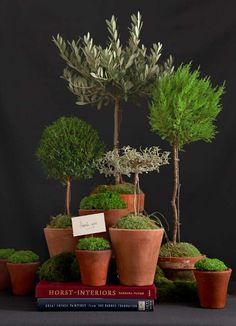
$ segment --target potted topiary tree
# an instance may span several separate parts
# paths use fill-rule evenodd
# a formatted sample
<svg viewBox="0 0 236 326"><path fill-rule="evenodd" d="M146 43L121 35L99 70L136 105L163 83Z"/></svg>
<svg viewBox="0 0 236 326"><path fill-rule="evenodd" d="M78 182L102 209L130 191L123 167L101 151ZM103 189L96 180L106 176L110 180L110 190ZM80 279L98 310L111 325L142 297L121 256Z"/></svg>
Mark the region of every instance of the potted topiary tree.
<svg viewBox="0 0 236 326"><path fill-rule="evenodd" d="M76 104L80 105L91 104L96 104L99 110L103 106L114 105L114 132L113 139L114 149L119 149L119 138L122 112L121 105L122 101L133 100L150 96L152 86L156 78L160 78L164 75L172 72L172 60L171 56L162 66L158 64L161 53L162 45L154 43L150 51L140 42L140 32L143 24L140 13L131 16L132 23L129 29L130 36L126 46L122 46L120 41L119 34L116 22L116 18L112 16L111 20L106 20L109 36L106 48L94 43L89 33L77 41L67 42L58 34L56 38L53 37L53 41L60 51L60 55L65 62L67 66L64 70L62 77L68 82L68 88L77 98ZM120 182L119 176L117 176L116 183Z"/></svg>
<svg viewBox="0 0 236 326"><path fill-rule="evenodd" d="M114 189L116 192L116 189L128 189L129 193L124 194L123 192L120 196L128 205L129 212L137 215L144 210L144 195L140 189L140 183L139 178L140 174L155 171L159 172L160 166L170 163L168 161L169 152L162 152L161 154L159 147L152 147L138 150L129 146L124 146L119 151L115 149L104 154L104 156L97 160L96 165L100 173L104 174L106 177L109 176L125 175L129 177L133 174L133 185L131 188L130 184L122 184L118 184L114 186L109 186L110 189ZM105 191L106 188L101 189Z"/></svg>
<svg viewBox="0 0 236 326"><path fill-rule="evenodd" d="M194 273L196 280L199 298L201 307L206 308L224 308L226 303L228 285L232 270L225 265L221 260L213 258L205 258L195 263L195 268Z"/></svg>
<svg viewBox="0 0 236 326"><path fill-rule="evenodd" d="M12 290L14 295L25 295L30 294L34 290L35 278L37 270L39 266L39 256L33 252L28 250L21 250L15 252L8 258L7 267L10 275Z"/></svg>
<svg viewBox="0 0 236 326"><path fill-rule="evenodd" d="M173 190L171 202L173 214L173 225L172 246L176 246L176 242L180 242L180 215L179 200L180 196L179 157L179 151L183 149L184 145L195 141L202 140L209 142L213 139L216 133L216 128L214 122L221 109L221 97L224 91L224 85L217 87L213 87L209 77L201 78L199 69L191 72L191 64L186 65L182 65L172 74L164 77L156 82L153 92L153 98L150 107L150 122L152 131L160 135L162 139L167 140L172 147L173 165Z"/></svg>
<svg viewBox="0 0 236 326"><path fill-rule="evenodd" d="M108 240L98 237L86 237L81 239L80 239L77 246L76 255L80 268L81 278L82 284L86 285L95 286L102 286L106 284L107 274L108 270L109 262L111 258L112 252L110 244Z"/></svg>
<svg viewBox="0 0 236 326"><path fill-rule="evenodd" d="M91 178L94 172L95 166L94 161L100 157L104 150L104 146L99 137L97 131L84 121L74 117L62 117L47 127L43 132L36 155L42 164L42 166L48 177L60 182L66 187L65 206L65 215L60 214L52 218L50 223L44 230L44 232L48 247L50 256L56 255L65 251L74 251L78 239L73 237L71 225L71 180Z"/></svg>
<svg viewBox="0 0 236 326"><path fill-rule="evenodd" d="M4 290L10 287L10 280L9 273L7 267L7 262L8 258L16 251L14 249L10 248L4 249L6 248L1 248L0 251L0 290Z"/></svg>
<svg viewBox="0 0 236 326"><path fill-rule="evenodd" d="M130 214L119 219L115 225L109 229L112 246L115 256L120 283L126 285L135 286L153 285L160 247L162 241L164 230L157 224L147 216L137 216Z"/></svg>

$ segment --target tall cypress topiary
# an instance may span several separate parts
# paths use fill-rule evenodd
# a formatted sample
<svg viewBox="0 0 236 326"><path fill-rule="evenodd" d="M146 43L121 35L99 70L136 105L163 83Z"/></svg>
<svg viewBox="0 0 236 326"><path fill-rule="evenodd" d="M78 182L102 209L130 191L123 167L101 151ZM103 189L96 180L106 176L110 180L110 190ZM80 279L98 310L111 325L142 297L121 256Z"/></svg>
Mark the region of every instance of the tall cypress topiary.
<svg viewBox="0 0 236 326"><path fill-rule="evenodd" d="M191 73L191 64L179 66L176 72L157 81L156 85L153 91L153 97L150 107L150 122L152 131L160 135L162 139L167 140L172 147L173 157L173 191L171 203L172 205L174 226L173 229L173 243L175 244L180 233L179 194L180 190L179 167L179 151L183 148L185 144L200 140L209 142L215 137L216 129L214 122L222 107L220 102L222 94L224 93L224 85L213 87L209 77L201 78L199 68Z"/></svg>
<svg viewBox="0 0 236 326"><path fill-rule="evenodd" d="M84 179L91 178L95 169L95 161L104 153L104 144L102 143L96 130L86 122L75 117L62 117L50 125L43 131L36 154L42 164L43 170L47 173L48 177L61 182L64 185L66 185L66 214L71 215L70 205L71 197L71 179Z"/></svg>

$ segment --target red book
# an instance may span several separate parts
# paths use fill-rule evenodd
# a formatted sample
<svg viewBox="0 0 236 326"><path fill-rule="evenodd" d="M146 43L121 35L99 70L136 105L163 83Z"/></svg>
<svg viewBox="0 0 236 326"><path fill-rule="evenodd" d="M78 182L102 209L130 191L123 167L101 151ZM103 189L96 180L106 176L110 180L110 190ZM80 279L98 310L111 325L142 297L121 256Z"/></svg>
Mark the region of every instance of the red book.
<svg viewBox="0 0 236 326"><path fill-rule="evenodd" d="M66 282L64 283L60 282L56 282L40 281L37 285L35 294L36 298L102 298L125 299L156 299L156 289L155 285L145 286L132 286L116 285L94 286L85 286L78 282Z"/></svg>

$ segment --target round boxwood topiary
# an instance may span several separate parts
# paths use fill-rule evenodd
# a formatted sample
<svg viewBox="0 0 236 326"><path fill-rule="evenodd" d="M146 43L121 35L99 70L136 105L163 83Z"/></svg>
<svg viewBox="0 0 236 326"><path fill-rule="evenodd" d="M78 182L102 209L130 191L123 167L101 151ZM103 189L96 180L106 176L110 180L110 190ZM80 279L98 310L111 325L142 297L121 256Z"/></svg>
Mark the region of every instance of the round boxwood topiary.
<svg viewBox="0 0 236 326"><path fill-rule="evenodd" d="M148 217L143 215L136 215L130 214L126 216L121 218L120 218L114 226L114 228L123 229L155 229L159 228L155 223L155 222Z"/></svg>
<svg viewBox="0 0 236 326"><path fill-rule="evenodd" d="M68 281L77 280L80 278L79 273L79 267L74 253L62 253L52 257L43 263L41 267L40 266L39 276L40 280L52 281L59 282L64 282Z"/></svg>
<svg viewBox="0 0 236 326"><path fill-rule="evenodd" d="M12 248L8 248L4 249L6 248L1 248L0 251L0 259L8 259L15 251L16 250Z"/></svg>
<svg viewBox="0 0 236 326"><path fill-rule="evenodd" d="M47 226L47 227L54 228L71 228L72 225L71 216L60 214L59 215L51 217L50 222Z"/></svg>
<svg viewBox="0 0 236 326"><path fill-rule="evenodd" d="M174 244L171 242L167 242L167 243L161 246L160 253L160 257L193 257L200 256L201 254L199 250L196 247L189 243L182 242Z"/></svg>
<svg viewBox="0 0 236 326"><path fill-rule="evenodd" d="M108 192L103 192L91 195L83 198L80 203L80 208L83 209L102 209L106 210L111 209L120 209L127 208L127 204L120 198L119 194L115 192L107 191Z"/></svg>
<svg viewBox="0 0 236 326"><path fill-rule="evenodd" d="M106 250L111 248L111 246L108 240L105 239L100 237L87 237L80 239L77 245L77 249L82 250L88 250L93 251L102 250Z"/></svg>
<svg viewBox="0 0 236 326"><path fill-rule="evenodd" d="M197 270L204 271L224 271L228 269L224 262L216 258L204 258L195 263L195 267Z"/></svg>
<svg viewBox="0 0 236 326"><path fill-rule="evenodd" d="M95 188L92 192L92 194L103 192L112 191L110 192L115 192L119 194L134 194L134 184L130 183L121 183L123 184L107 185L100 185ZM138 191L141 193L143 193L141 189Z"/></svg>
<svg viewBox="0 0 236 326"><path fill-rule="evenodd" d="M39 256L33 252L28 250L21 250L14 252L10 257L9 255L8 262L15 264L25 264L29 263L38 262L39 260Z"/></svg>

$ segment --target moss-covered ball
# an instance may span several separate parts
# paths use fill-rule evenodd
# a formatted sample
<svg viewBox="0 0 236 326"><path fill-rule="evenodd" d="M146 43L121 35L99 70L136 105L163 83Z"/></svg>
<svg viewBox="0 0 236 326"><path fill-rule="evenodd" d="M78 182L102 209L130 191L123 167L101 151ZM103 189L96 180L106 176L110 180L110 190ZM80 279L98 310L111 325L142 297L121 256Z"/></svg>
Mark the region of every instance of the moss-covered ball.
<svg viewBox="0 0 236 326"><path fill-rule="evenodd" d="M134 194L134 188L135 190L134 184L130 183L121 183L123 184L107 185L100 185L95 188L92 192L92 194L103 192L107 192L107 191L119 193L117 194ZM141 193L143 193L141 189L140 192Z"/></svg>
<svg viewBox="0 0 236 326"><path fill-rule="evenodd" d="M72 227L72 223L71 216L67 215L59 214L59 215L51 217L50 222L47 226L47 227L54 228L70 228Z"/></svg>
<svg viewBox="0 0 236 326"><path fill-rule="evenodd" d="M12 248L8 248L4 249L6 248L1 248L0 251L0 259L8 259L15 251L16 250Z"/></svg>
<svg viewBox="0 0 236 326"><path fill-rule="evenodd" d="M161 246L160 253L160 257L193 257L200 256L201 254L199 250L194 246L190 243L181 242L174 244L172 242L168 242Z"/></svg>
<svg viewBox="0 0 236 326"><path fill-rule="evenodd" d="M120 218L114 226L114 228L123 229L155 229L159 228L155 223L155 222L148 217L143 215L136 215L130 214L126 216L121 218Z"/></svg>
<svg viewBox="0 0 236 326"><path fill-rule="evenodd" d="M111 248L110 242L107 240L101 237L86 237L81 239L80 239L77 245L77 249L82 250L89 250L93 251L100 250L106 250Z"/></svg>
<svg viewBox="0 0 236 326"><path fill-rule="evenodd" d="M224 262L216 258L204 258L195 263L195 267L197 270L206 271L224 271L228 269L228 268L224 263Z"/></svg>
<svg viewBox="0 0 236 326"><path fill-rule="evenodd" d="M8 261L9 262L15 264L25 264L29 263L38 262L39 260L39 256L33 252L29 250L18 250L20 251L16 251L11 255L9 256Z"/></svg>
<svg viewBox="0 0 236 326"><path fill-rule="evenodd" d="M120 198L119 194L115 192L108 191L106 192L102 192L94 194L91 195L83 198L80 203L80 208L83 209L102 209L106 210L111 209L120 209L127 208L127 204Z"/></svg>

